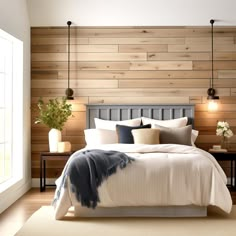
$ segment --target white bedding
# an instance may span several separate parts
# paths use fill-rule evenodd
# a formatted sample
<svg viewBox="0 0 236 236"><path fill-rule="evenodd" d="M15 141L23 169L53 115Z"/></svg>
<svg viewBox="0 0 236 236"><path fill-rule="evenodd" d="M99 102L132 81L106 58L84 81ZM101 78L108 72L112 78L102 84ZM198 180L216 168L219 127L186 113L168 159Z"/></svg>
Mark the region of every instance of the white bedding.
<svg viewBox="0 0 236 236"><path fill-rule="evenodd" d="M102 183L98 190L100 199L98 206L105 207L134 206L180 206L191 205L204 206L213 205L217 206L227 213L231 212L232 202L230 194L226 185L227 179L225 174L222 169L212 155L198 148L191 146L168 144L155 145L133 144L110 144L88 147L85 149L98 149L122 151L135 158L135 161L122 170L118 169L117 173L112 175ZM65 215L70 207L80 205L77 201L74 194L70 191L70 187L61 190L59 199L55 204L55 218L60 219ZM57 186L60 186L61 176L56 182Z"/></svg>

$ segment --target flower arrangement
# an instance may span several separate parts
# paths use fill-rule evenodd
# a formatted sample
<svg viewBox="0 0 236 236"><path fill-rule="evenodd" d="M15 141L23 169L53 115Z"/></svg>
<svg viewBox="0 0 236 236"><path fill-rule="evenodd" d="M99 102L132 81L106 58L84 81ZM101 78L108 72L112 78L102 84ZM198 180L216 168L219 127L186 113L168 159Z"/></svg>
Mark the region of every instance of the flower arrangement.
<svg viewBox="0 0 236 236"><path fill-rule="evenodd" d="M219 136L223 136L225 138L229 138L233 136L233 134L232 130L231 130L229 125L228 122L224 121L219 121L217 122L216 135Z"/></svg>
<svg viewBox="0 0 236 236"><path fill-rule="evenodd" d="M38 105L39 111L39 116L37 117L35 122L36 124L41 123L46 125L50 128L59 129L57 130L62 130L64 125L67 120L72 114L72 106L71 104L67 104L66 99L64 96L63 98L59 100L58 98L52 99L51 98L47 104L40 98L37 105Z"/></svg>

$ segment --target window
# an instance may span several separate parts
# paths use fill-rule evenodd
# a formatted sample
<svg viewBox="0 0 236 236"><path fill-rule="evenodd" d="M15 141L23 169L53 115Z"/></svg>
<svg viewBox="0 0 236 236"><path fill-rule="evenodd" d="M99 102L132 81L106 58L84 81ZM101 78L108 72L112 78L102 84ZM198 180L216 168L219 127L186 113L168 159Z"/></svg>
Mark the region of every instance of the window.
<svg viewBox="0 0 236 236"><path fill-rule="evenodd" d="M22 178L23 171L22 142L22 132L23 130L22 126L23 96L23 43L17 39L0 29L0 191L2 190L2 186L9 186L9 183L13 183Z"/></svg>

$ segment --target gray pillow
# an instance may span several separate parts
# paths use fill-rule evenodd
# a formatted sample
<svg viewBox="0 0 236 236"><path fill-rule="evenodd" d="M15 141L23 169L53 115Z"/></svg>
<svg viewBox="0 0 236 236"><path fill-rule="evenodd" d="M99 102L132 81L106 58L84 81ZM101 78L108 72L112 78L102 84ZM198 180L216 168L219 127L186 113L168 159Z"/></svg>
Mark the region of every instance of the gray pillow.
<svg viewBox="0 0 236 236"><path fill-rule="evenodd" d="M184 127L178 128L169 128L161 126L155 124L154 127L160 130L160 143L163 144L176 144L187 145L192 146L191 141L192 126L190 125Z"/></svg>

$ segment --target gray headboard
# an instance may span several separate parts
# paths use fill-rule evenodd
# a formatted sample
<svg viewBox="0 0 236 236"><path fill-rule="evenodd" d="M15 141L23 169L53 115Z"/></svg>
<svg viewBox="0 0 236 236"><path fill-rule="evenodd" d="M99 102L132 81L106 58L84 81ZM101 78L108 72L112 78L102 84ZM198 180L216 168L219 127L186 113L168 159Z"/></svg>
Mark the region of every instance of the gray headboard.
<svg viewBox="0 0 236 236"><path fill-rule="evenodd" d="M98 118L106 120L113 120L117 121L131 119L140 117L144 116L145 117L161 120L173 119L188 116L188 124L192 124L194 127L194 105L188 105L190 104L184 105L104 105L99 105L93 104L95 105L86 105L86 125L87 129L90 128L95 128L94 118Z"/></svg>

